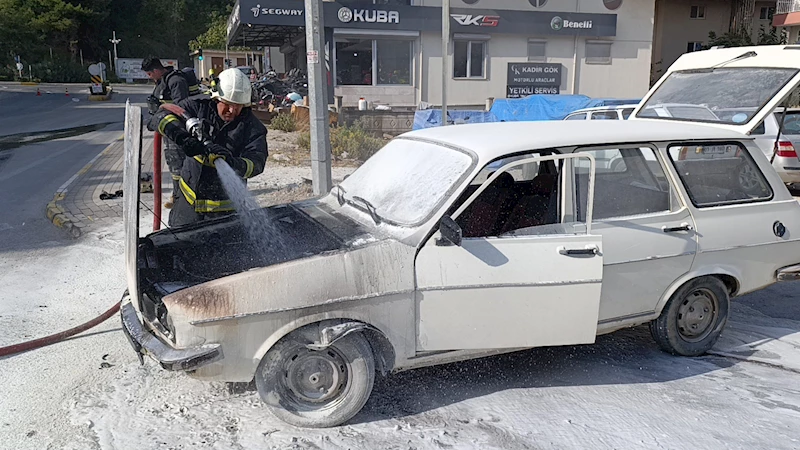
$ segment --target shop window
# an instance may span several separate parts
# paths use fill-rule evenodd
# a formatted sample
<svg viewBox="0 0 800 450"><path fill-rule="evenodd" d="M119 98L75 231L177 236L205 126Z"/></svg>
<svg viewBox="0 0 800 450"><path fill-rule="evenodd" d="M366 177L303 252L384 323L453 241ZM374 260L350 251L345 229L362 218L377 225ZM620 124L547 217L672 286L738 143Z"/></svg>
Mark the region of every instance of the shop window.
<svg viewBox="0 0 800 450"><path fill-rule="evenodd" d="M373 49L373 40L341 39L336 42L336 73L338 85L372 85Z"/></svg>
<svg viewBox="0 0 800 450"><path fill-rule="evenodd" d="M546 62L546 40L536 39L530 39L528 42L528 62Z"/></svg>
<svg viewBox="0 0 800 450"><path fill-rule="evenodd" d="M481 41L454 41L454 78L485 78L486 43Z"/></svg>
<svg viewBox="0 0 800 450"><path fill-rule="evenodd" d="M585 58L587 64L611 64L612 60L611 55L611 47L612 41L588 40L586 42L586 54Z"/></svg>
<svg viewBox="0 0 800 450"><path fill-rule="evenodd" d="M411 6L412 4L412 0L373 0L373 4L380 5L388 5Z"/></svg>
<svg viewBox="0 0 800 450"><path fill-rule="evenodd" d="M377 58L378 84L385 85L407 85L411 84L411 65L412 43L407 41L376 40L377 52Z"/></svg>
<svg viewBox="0 0 800 450"><path fill-rule="evenodd" d="M337 38L336 43L336 73L337 85L345 86L350 85L412 85L412 74L411 67L413 42L404 40L372 40ZM377 79L373 79L373 75L377 75Z"/></svg>
<svg viewBox="0 0 800 450"><path fill-rule="evenodd" d="M760 17L758 17L762 20L772 20L776 10L776 7L761 7L760 10Z"/></svg>
<svg viewBox="0 0 800 450"><path fill-rule="evenodd" d="M544 7L547 3L547 0L529 0L529 2L533 7L538 8Z"/></svg>
<svg viewBox="0 0 800 450"><path fill-rule="evenodd" d="M705 6L691 6L690 13L690 18L693 19L705 19Z"/></svg>
<svg viewBox="0 0 800 450"><path fill-rule="evenodd" d="M687 47L687 53L692 52L699 51L703 49L703 43L701 42L688 42Z"/></svg>

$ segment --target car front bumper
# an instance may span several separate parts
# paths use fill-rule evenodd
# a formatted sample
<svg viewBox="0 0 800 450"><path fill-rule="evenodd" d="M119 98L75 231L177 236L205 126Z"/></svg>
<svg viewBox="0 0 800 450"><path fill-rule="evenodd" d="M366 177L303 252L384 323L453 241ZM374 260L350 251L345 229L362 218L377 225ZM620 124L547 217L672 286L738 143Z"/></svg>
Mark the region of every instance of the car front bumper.
<svg viewBox="0 0 800 450"><path fill-rule="evenodd" d="M164 369L178 371L191 371L218 360L222 358L222 352L219 344L213 344L179 349L166 342L145 328L140 320L136 310L131 302L130 297L126 295L122 300L120 310L123 331L140 360L143 364L143 355L149 355L159 362Z"/></svg>

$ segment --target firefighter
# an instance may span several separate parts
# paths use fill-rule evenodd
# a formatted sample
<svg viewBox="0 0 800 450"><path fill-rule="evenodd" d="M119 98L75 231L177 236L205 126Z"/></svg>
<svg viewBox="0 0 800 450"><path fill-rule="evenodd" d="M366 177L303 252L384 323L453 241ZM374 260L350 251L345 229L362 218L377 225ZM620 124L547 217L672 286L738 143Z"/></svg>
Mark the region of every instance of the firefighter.
<svg viewBox="0 0 800 450"><path fill-rule="evenodd" d="M151 114L155 113L161 104L181 102L190 96L189 84L181 72L170 66L164 67L158 58L147 58L142 63L142 69L156 85L152 94L148 99L148 107ZM175 198L175 194L179 187L178 183L181 167L185 156L177 145L169 139L165 139L163 147L164 155L173 180L173 193L170 201L165 202L165 207L172 208Z"/></svg>
<svg viewBox="0 0 800 450"><path fill-rule="evenodd" d="M233 213L235 209L223 187L214 163L221 158L232 168L245 184L247 179L263 172L267 157L266 128L255 116L250 108L251 98L251 86L247 76L237 69L227 69L219 74L217 88L210 97L192 97L178 104L164 104L151 119L149 126L155 128L163 135L177 143L186 155L179 178L179 188L169 219L169 227L180 226ZM203 138L199 139L187 130L184 121L191 118L202 120L206 125Z"/></svg>

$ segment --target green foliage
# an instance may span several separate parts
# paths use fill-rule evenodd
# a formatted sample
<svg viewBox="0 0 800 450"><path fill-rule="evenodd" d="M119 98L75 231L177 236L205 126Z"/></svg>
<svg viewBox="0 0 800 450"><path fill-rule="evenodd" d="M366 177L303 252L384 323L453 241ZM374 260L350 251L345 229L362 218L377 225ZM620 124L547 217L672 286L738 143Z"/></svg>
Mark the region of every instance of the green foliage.
<svg viewBox="0 0 800 450"><path fill-rule="evenodd" d="M342 158L355 159L361 161L365 161L379 150L385 145L385 141L375 137L367 131L359 124L355 124L351 126L342 126L330 129L331 147L333 156L337 158ZM296 142L298 146L305 150L310 150L310 135L307 131L299 135Z"/></svg>
<svg viewBox="0 0 800 450"><path fill-rule="evenodd" d="M43 82L65 82L69 83L86 82L90 82L90 75L86 69L78 63L69 60L65 58L60 60L47 60L43 62L32 65L32 72L33 76Z"/></svg>
<svg viewBox="0 0 800 450"><path fill-rule="evenodd" d="M291 132L296 131L297 127L293 114L282 113L275 116L272 120L270 124L270 128L286 132Z"/></svg>
<svg viewBox="0 0 800 450"><path fill-rule="evenodd" d="M109 41L114 30L121 41L117 47L119 58L141 58L153 55L162 58L177 58L181 66L190 65L189 42L194 38L207 48L215 47L200 40L215 35L218 48L224 48L225 23L231 10L231 0L0 0L0 80L15 77L14 55L20 55L26 76L28 65L32 65L34 78L41 72L54 81L88 80L88 74L77 74L82 53L85 65L99 61L108 61L108 52L114 48ZM87 72L84 66L80 72ZM58 64L66 65L59 69Z"/></svg>
<svg viewBox="0 0 800 450"><path fill-rule="evenodd" d="M719 36L714 32L709 32L709 44L704 48L710 48L715 46L734 47L761 45L778 45L786 43L786 37L783 32L779 31L776 27L770 27L769 31L762 25L760 28L758 42L753 41L751 33L749 29L742 29L728 32Z"/></svg>

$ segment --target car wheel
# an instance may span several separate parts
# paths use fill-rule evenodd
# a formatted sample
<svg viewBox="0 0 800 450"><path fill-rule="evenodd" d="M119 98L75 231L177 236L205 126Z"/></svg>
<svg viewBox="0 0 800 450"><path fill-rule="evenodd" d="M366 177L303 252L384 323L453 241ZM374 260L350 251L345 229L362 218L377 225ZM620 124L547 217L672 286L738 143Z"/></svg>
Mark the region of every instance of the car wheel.
<svg viewBox="0 0 800 450"><path fill-rule="evenodd" d="M360 411L371 394L375 377L375 365L371 347L362 333L352 333L340 338L324 350L312 350L305 346L312 342L308 333L298 330L286 336L270 349L260 363L255 376L256 386L262 400L276 417L294 426L319 428L338 426L349 420Z"/></svg>
<svg viewBox="0 0 800 450"><path fill-rule="evenodd" d="M649 323L651 334L662 350L672 354L684 356L698 356L709 350L716 342L727 321L729 310L729 296L726 286L717 277L702 277L690 281L675 292L665 306L658 318Z"/></svg>
<svg viewBox="0 0 800 450"><path fill-rule="evenodd" d="M738 182L742 189L748 194L760 192L762 185L759 177L752 165L745 163L740 166L738 172Z"/></svg>

